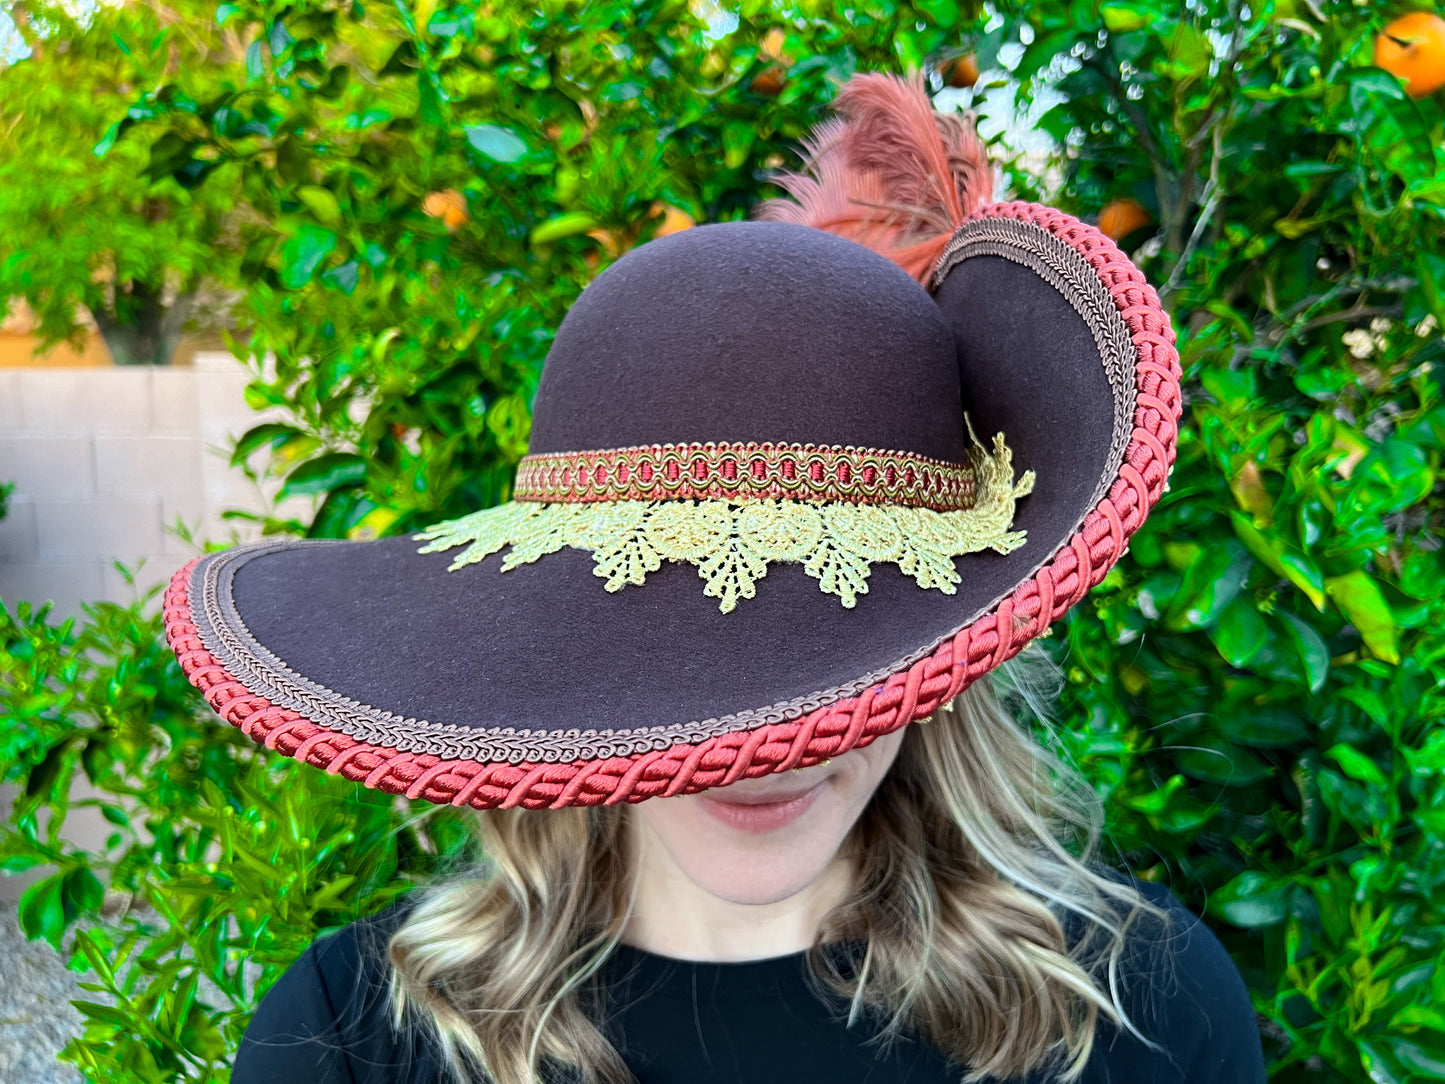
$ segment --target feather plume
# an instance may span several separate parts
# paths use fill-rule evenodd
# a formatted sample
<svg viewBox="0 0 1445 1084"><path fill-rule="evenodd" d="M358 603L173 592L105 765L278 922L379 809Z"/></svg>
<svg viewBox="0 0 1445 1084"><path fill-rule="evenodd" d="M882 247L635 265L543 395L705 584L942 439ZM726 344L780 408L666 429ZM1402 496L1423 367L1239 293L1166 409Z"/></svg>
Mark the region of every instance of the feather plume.
<svg viewBox="0 0 1445 1084"><path fill-rule="evenodd" d="M966 216L991 198L991 172L970 115L937 113L929 100L921 73L906 77L877 73L855 75L840 90L833 105L837 116L820 122L802 143L802 170L778 172L770 178L790 195L764 201L755 211L754 218L799 223L832 232L868 246L893 260L914 277L924 283L953 232Z"/></svg>

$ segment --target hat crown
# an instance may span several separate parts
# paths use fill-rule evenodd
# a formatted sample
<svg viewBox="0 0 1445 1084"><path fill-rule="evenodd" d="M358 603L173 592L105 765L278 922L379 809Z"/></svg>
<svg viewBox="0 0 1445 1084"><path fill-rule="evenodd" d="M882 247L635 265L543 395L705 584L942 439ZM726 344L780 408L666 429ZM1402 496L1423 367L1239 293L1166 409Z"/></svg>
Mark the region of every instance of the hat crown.
<svg viewBox="0 0 1445 1084"><path fill-rule="evenodd" d="M534 406L531 455L646 445L739 442L839 445L907 452L955 463L966 459L957 355L951 328L925 289L889 260L852 241L813 228L780 222L739 221L700 226L642 244L612 264L584 289L563 320L543 368Z"/></svg>

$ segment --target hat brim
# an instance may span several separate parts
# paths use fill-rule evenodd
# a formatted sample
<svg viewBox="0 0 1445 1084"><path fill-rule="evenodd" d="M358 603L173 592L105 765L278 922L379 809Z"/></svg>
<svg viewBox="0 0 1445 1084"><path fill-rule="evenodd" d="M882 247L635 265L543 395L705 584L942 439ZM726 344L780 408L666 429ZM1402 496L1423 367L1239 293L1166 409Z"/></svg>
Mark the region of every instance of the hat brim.
<svg viewBox="0 0 1445 1084"><path fill-rule="evenodd" d="M688 793L825 760L923 717L1040 635L1106 574L1161 494L1172 462L1180 407L1178 358L1168 318L1142 275L1106 236L1072 217L1034 203L984 207L959 229L939 266L933 294L955 331L971 420L980 434L1005 433L1017 468L1036 472L1035 490L1020 501L1014 527L1028 532L1027 544L1007 555L985 552L954 558L962 581L953 595L923 589L891 563L876 565L856 606L847 610L796 565L776 564L737 610L722 615L689 565L666 563L642 585L606 592L587 551L567 548L501 573L501 553L452 572L449 553L424 553L411 536L370 541L268 540L199 557L175 574L165 598L166 635L189 679L223 718L272 750L384 791L456 806L554 808Z"/></svg>

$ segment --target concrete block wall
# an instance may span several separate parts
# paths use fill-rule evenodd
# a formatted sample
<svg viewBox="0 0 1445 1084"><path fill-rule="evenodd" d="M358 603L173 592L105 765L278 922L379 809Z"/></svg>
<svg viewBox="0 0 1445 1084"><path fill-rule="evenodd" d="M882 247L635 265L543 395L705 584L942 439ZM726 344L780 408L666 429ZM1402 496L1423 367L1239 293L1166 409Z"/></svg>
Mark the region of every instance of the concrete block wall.
<svg viewBox="0 0 1445 1084"><path fill-rule="evenodd" d="M194 366L182 368L0 368L0 482L15 482L7 516L0 520L0 600L14 612L14 602L53 600L52 624L81 613L81 602L105 600L127 603L148 586L162 583L200 551L205 541L245 541L260 535L257 525L220 519L225 509L263 510L266 494L228 462L233 437L278 414L253 412L243 400L248 371L227 353L197 353ZM94 808L73 809L66 825L70 844L98 852L111 830ZM34 872L0 878L0 903L12 902L39 876ZM313 509L314 498L286 501L280 513L301 516ZM166 529L179 518L194 532L194 545ZM133 570L143 557L132 588L112 565L118 559ZM72 802L94 796L83 778L72 790ZM14 787L0 786L0 816L8 811Z"/></svg>
<svg viewBox="0 0 1445 1084"><path fill-rule="evenodd" d="M0 369L0 482L15 482L7 517L0 521L0 601L53 601L55 615L79 614L81 601L130 601L135 595L113 564L117 559L132 569L144 559L136 584L142 588L160 582L198 553L205 540L238 541L257 536L258 527L220 519L226 509L262 510L267 495L227 462L232 439L250 427L275 416L252 411L243 400L248 371L227 353L197 353L194 366L181 368ZM178 519L194 533L195 543L187 543L172 530ZM289 503L284 512L303 515L313 504L309 499Z"/></svg>

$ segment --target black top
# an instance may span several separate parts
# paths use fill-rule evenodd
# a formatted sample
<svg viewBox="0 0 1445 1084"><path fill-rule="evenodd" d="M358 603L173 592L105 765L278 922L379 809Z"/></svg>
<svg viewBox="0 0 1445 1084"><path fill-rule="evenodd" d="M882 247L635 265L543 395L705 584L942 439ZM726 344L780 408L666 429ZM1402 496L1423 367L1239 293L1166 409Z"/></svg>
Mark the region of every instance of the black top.
<svg viewBox="0 0 1445 1084"><path fill-rule="evenodd" d="M603 971L616 1009L611 1034L640 1084L791 1084L821 1080L835 1084L958 1084L963 1074L934 1050L917 1042L899 1042L880 1055L862 1027L847 1029L805 984L804 953L739 963L686 963L621 945ZM406 899L381 913L315 941L265 996L241 1043L231 1084L440 1084L439 1060L424 1044L395 1036L390 1026L379 949L410 906ZM1173 912L1174 932L1126 952L1124 1004L1137 1028L1164 1048L1158 1053L1102 1019L1081 1084L1264 1084L1266 1077L1257 1024L1243 980L1218 939L1164 887L1136 881L1147 896ZM1025 1084L1044 1084L1044 1077L1032 1075Z"/></svg>

